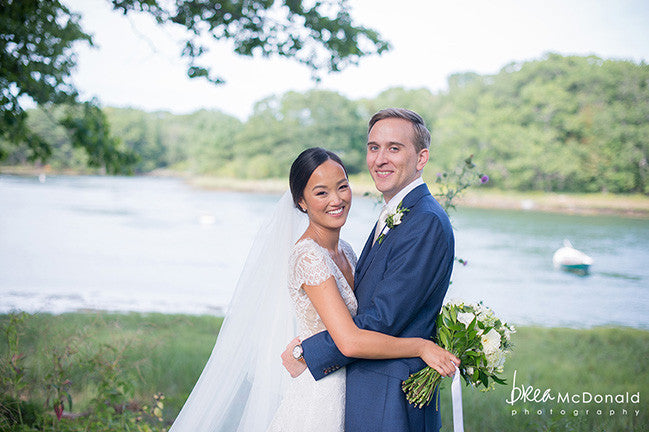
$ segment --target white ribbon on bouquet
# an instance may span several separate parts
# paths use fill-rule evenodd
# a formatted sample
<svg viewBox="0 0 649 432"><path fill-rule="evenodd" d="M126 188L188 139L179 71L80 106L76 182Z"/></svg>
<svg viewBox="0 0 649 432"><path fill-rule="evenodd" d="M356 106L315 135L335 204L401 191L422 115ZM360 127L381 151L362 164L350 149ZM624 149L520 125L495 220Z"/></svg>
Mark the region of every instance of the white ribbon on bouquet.
<svg viewBox="0 0 649 432"><path fill-rule="evenodd" d="M453 422L454 432L464 432L463 423L462 402L461 377L459 368L456 365L452 383L451 388L452 399L453 413Z"/></svg>

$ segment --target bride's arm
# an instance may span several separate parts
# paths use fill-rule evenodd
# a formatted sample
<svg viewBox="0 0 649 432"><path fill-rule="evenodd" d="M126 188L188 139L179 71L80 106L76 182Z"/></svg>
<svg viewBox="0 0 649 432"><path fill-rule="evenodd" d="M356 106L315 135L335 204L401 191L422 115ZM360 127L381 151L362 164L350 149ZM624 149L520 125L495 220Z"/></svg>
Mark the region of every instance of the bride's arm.
<svg viewBox="0 0 649 432"><path fill-rule="evenodd" d="M386 359L419 357L436 370L443 376L448 376L454 374L455 366L460 364L460 360L451 353L440 347L430 340L418 338L395 337L381 333L358 328L352 318L337 288L334 278L331 277L318 286L302 285L340 352L347 357L371 359Z"/></svg>

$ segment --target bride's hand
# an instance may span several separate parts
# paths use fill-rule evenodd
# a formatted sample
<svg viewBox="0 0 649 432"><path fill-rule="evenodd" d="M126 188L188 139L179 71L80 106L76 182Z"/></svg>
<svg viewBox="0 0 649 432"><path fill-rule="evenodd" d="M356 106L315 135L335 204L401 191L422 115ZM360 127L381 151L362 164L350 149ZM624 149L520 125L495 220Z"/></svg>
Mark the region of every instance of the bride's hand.
<svg viewBox="0 0 649 432"><path fill-rule="evenodd" d="M442 348L430 340L421 339L423 342L420 356L424 362L438 372L443 376L453 376L455 372L456 366L460 366L460 360L450 352Z"/></svg>
<svg viewBox="0 0 649 432"><path fill-rule="evenodd" d="M306 370L307 366L304 361L300 361L294 358L292 353L295 346L301 343L300 339L296 337L288 344L285 350L281 355L283 365L287 371L288 371L292 378L296 378L300 375Z"/></svg>

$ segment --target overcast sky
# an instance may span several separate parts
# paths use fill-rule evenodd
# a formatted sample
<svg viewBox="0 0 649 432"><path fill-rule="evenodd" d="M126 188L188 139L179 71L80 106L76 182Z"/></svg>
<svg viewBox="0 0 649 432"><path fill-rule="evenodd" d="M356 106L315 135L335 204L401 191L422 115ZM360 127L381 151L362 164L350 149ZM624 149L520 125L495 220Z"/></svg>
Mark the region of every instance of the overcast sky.
<svg viewBox="0 0 649 432"><path fill-rule="evenodd" d="M341 73L326 75L317 87L337 91L351 98L373 97L385 89L396 86L411 88L426 87L433 91L445 90L447 76L453 72L474 71L480 73L494 73L510 62L539 58L546 52L585 55L593 54L603 57L647 62L649 58L649 0L550 0L536 1L514 0L457 0L453 1L401 0L398 5L392 0L350 0L351 12L357 23L377 29L392 45L392 50L381 56L366 58L356 67L350 67ZM178 29L157 26L148 16L124 16L111 11L109 0L63 0L71 9L81 14L83 28L94 36L95 48L78 45L78 66L73 78L84 97L96 96L104 106L128 106L149 110L166 110L176 113L187 113L203 108L220 110L244 120L250 113L255 102L267 96L292 90L303 91L316 87L307 68L285 59L262 59L239 57L231 53L228 43L217 45L205 60L228 82L218 87L204 81L186 78L186 61L180 58L180 34Z"/></svg>

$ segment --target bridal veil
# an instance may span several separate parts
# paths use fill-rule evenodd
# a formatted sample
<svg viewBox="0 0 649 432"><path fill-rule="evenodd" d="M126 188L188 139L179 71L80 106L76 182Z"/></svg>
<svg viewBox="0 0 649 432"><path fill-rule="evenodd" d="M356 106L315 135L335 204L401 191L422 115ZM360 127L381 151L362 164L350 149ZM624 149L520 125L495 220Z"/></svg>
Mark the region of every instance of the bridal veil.
<svg viewBox="0 0 649 432"><path fill-rule="evenodd" d="M291 194L288 190L277 204L270 218L263 223L251 247L215 345L210 357L194 388L169 432L254 432L265 431L271 421L290 378L282 365L280 355L297 333L293 309L290 302L287 284L289 255L294 244L307 227L307 218L294 207Z"/></svg>

